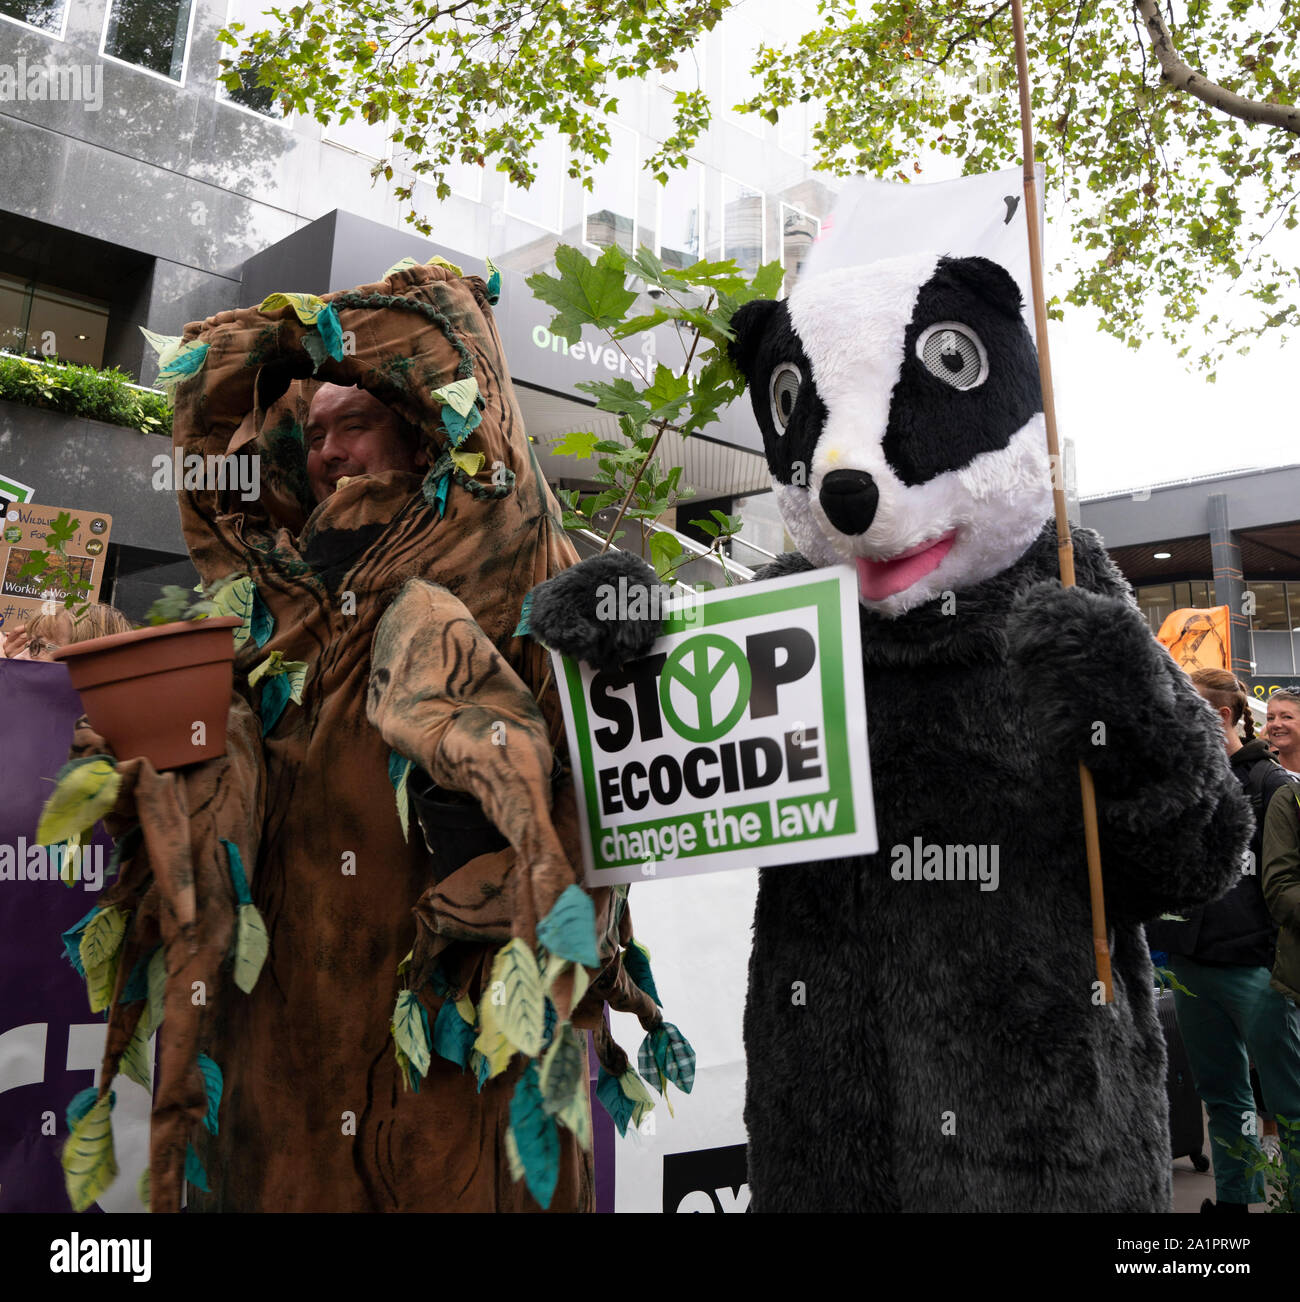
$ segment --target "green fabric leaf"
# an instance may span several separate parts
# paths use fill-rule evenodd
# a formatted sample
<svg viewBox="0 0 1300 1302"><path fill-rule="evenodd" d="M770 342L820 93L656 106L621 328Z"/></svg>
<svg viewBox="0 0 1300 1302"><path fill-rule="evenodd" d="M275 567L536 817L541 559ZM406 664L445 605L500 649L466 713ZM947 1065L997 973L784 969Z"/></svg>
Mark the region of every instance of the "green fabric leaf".
<svg viewBox="0 0 1300 1302"><path fill-rule="evenodd" d="M120 1072L147 1090L151 1090L152 1060L149 1050L150 1039L147 1022L147 1008L141 1012L132 1036L122 1053L118 1066Z"/></svg>
<svg viewBox="0 0 1300 1302"><path fill-rule="evenodd" d="M443 1003L435 1020L433 1030L433 1048L442 1057L454 1063L463 1069L467 1068L476 1038L476 1032L472 1024L467 1024L454 1002L448 1000Z"/></svg>
<svg viewBox="0 0 1300 1302"><path fill-rule="evenodd" d="M609 1074L603 1066L599 1069L596 1094L598 1100L612 1119L620 1135L624 1137L636 1110L636 1103L620 1088L619 1079Z"/></svg>
<svg viewBox="0 0 1300 1302"><path fill-rule="evenodd" d="M617 1083L620 1091L633 1105L631 1121L634 1126L639 1127L644 1117L654 1110L655 1103L644 1082L637 1072L630 1067L618 1078Z"/></svg>
<svg viewBox="0 0 1300 1302"><path fill-rule="evenodd" d="M181 382L195 374L202 368L209 346L205 341L193 340L180 346L167 364L160 369L155 380L155 387L171 391Z"/></svg>
<svg viewBox="0 0 1300 1302"><path fill-rule="evenodd" d="M187 1145L184 1178L188 1182L204 1192L210 1192L207 1174L195 1150L192 1145Z"/></svg>
<svg viewBox="0 0 1300 1302"><path fill-rule="evenodd" d="M197 1059L198 1067L203 1078L208 1102L208 1109L204 1121L205 1128L214 1135L218 1133L218 1115L223 1089L223 1075L219 1066L207 1055L200 1053Z"/></svg>
<svg viewBox="0 0 1300 1302"><path fill-rule="evenodd" d="M672 1023L663 1022L653 1031L647 1034L638 1051L638 1068L643 1076L662 1091L664 1080L671 1081L684 1093L689 1094L693 1086L696 1066L695 1051Z"/></svg>
<svg viewBox="0 0 1300 1302"><path fill-rule="evenodd" d="M90 761L65 770L42 810L37 829L37 844L48 846L68 839L91 827L114 807L122 781L112 760L96 757Z"/></svg>
<svg viewBox="0 0 1300 1302"><path fill-rule="evenodd" d="M510 1106L510 1127L529 1191L543 1209L549 1207L558 1178L559 1156L559 1137L556 1122L544 1109L536 1064L530 1062L517 1084Z"/></svg>
<svg viewBox="0 0 1300 1302"><path fill-rule="evenodd" d="M481 1057L477 1073L479 1090L487 1079L491 1079L505 1071L515 1053L515 1047L505 1035L499 1020L500 1007L493 1002L491 985L482 998L479 1009L479 1034L472 1047Z"/></svg>
<svg viewBox="0 0 1300 1302"><path fill-rule="evenodd" d="M528 636L530 632L530 622L533 594L531 590L524 598L521 605L520 618L513 634L514 638Z"/></svg>
<svg viewBox="0 0 1300 1302"><path fill-rule="evenodd" d="M90 1110L98 1100L98 1086L93 1085L77 1093L72 1099L67 1106L65 1114L68 1130L71 1131L76 1125Z"/></svg>
<svg viewBox="0 0 1300 1302"><path fill-rule="evenodd" d="M252 639L257 647L262 648L274 633L274 619L254 585L253 590L252 612L250 618L250 631Z"/></svg>
<svg viewBox="0 0 1300 1302"><path fill-rule="evenodd" d="M399 1046L395 1045L395 1057L402 1077L404 1089L418 1094L420 1089L420 1076L415 1072L409 1059Z"/></svg>
<svg viewBox="0 0 1300 1302"><path fill-rule="evenodd" d="M404 841L409 842L410 802L408 786L409 777L413 769L413 765L408 765L402 773L398 781L395 791L395 798L398 816Z"/></svg>
<svg viewBox="0 0 1300 1302"><path fill-rule="evenodd" d="M282 675L267 679L261 691L259 702L259 710L262 726L262 735L267 736L273 729L289 703L291 690L288 679Z"/></svg>
<svg viewBox="0 0 1300 1302"><path fill-rule="evenodd" d="M512 1181L517 1182L525 1177L525 1169L512 1131L507 1127L505 1139L505 1145L509 1168Z"/></svg>
<svg viewBox="0 0 1300 1302"><path fill-rule="evenodd" d="M316 322L316 327L328 356L336 361L341 361L344 355L342 326L336 310L332 305L326 304L319 311Z"/></svg>
<svg viewBox="0 0 1300 1302"><path fill-rule="evenodd" d="M140 1175L137 1187L138 1196L146 1211L151 1210L151 1179L150 1170L147 1165Z"/></svg>
<svg viewBox="0 0 1300 1302"><path fill-rule="evenodd" d="M62 934L61 938L63 943L65 957L81 977L85 977L85 970L80 955L80 942L86 928L100 908L97 902L83 918Z"/></svg>
<svg viewBox="0 0 1300 1302"><path fill-rule="evenodd" d="M79 954L83 967L88 969L107 963L118 951L124 938L126 926L126 916L116 905L100 908L90 919L80 937Z"/></svg>
<svg viewBox="0 0 1300 1302"><path fill-rule="evenodd" d="M116 981L117 963L117 955L115 954L103 962L86 967L85 974L89 1004L91 1012L101 1012L109 1007Z"/></svg>
<svg viewBox="0 0 1300 1302"><path fill-rule="evenodd" d="M82 1212L95 1203L118 1175L113 1142L111 1114L115 1096L111 1092L96 1101L74 1125L63 1149L61 1159L68 1196L74 1210Z"/></svg>
<svg viewBox="0 0 1300 1302"><path fill-rule="evenodd" d="M489 304L495 305L499 302L502 280L500 270L488 256L485 260L488 274L487 281L487 297Z"/></svg>
<svg viewBox="0 0 1300 1302"><path fill-rule="evenodd" d="M273 293L263 300L258 310L264 312L276 311L290 305L301 323L305 325L312 325L316 323L318 315L326 306L325 301L315 294L297 293Z"/></svg>
<svg viewBox="0 0 1300 1302"><path fill-rule="evenodd" d="M544 1000L540 973L535 956L522 939L516 937L500 950L493 965L489 987L484 999L492 1001L495 993L500 992L503 1002L492 1005L499 1028L509 1042L530 1057L536 1056L542 1048L545 1021Z"/></svg>
<svg viewBox="0 0 1300 1302"><path fill-rule="evenodd" d="M658 993L651 970L649 951L634 938L623 953L624 967L637 986L654 1000L656 1004L662 1006L662 1001Z"/></svg>
<svg viewBox="0 0 1300 1302"><path fill-rule="evenodd" d="M226 851L229 870L238 905L251 904L252 898L241 855L237 845L224 837L221 842Z"/></svg>
<svg viewBox="0 0 1300 1302"><path fill-rule="evenodd" d="M430 391L430 398L442 404L449 406L462 417L468 417L476 408L476 404L479 397L479 389L477 380L471 376L450 383Z"/></svg>
<svg viewBox="0 0 1300 1302"><path fill-rule="evenodd" d="M326 343L314 329L303 334L301 342L303 347L313 361L313 374L315 374L324 363L329 355Z"/></svg>
<svg viewBox="0 0 1300 1302"><path fill-rule="evenodd" d="M234 979L237 986L246 994L251 993L256 984L269 950L269 937L259 911L252 903L239 906L234 965Z"/></svg>
<svg viewBox="0 0 1300 1302"><path fill-rule="evenodd" d="M552 953L593 968L599 966L594 906L592 900L580 886L571 883L561 894L548 915L537 926L537 936L539 943Z"/></svg>
<svg viewBox="0 0 1300 1302"><path fill-rule="evenodd" d="M624 287L625 275L624 254L618 246L612 244L593 264L576 248L562 244L556 249L554 257L559 278L539 273L528 278L526 283L536 297L558 310L548 328L572 345L579 341L584 324L601 330L616 325L638 296Z"/></svg>
<svg viewBox="0 0 1300 1302"><path fill-rule="evenodd" d="M396 263L391 266L384 274L382 279L386 280L392 277L396 273L421 264L414 257L404 257Z"/></svg>
<svg viewBox="0 0 1300 1302"><path fill-rule="evenodd" d="M234 631L234 646L238 653L250 638L251 620L256 590L252 579L245 575L221 587L211 599L221 615L237 617L243 622Z"/></svg>
<svg viewBox="0 0 1300 1302"><path fill-rule="evenodd" d="M590 1151L592 1144L591 1115L589 1091L584 1080L584 1087L576 1092L568 1104L556 1114L556 1119L573 1133L584 1150Z"/></svg>
<svg viewBox="0 0 1300 1302"><path fill-rule="evenodd" d="M144 1016L149 1024L147 1034L152 1035L163 1021L165 1014L166 971L164 950L160 945L150 957L147 975L148 993L148 1003Z"/></svg>
<svg viewBox="0 0 1300 1302"><path fill-rule="evenodd" d="M585 1041L571 1024L566 1024L559 1029L541 1062L540 1083L544 1110L554 1116L569 1107L577 1095L585 1086L586 1068Z"/></svg>
<svg viewBox="0 0 1300 1302"><path fill-rule="evenodd" d="M415 1073L421 1077L427 1074L431 1060L428 1019L426 1011L415 993L409 990L401 990L398 994L392 1021L392 1031L395 1042L408 1059Z"/></svg>
<svg viewBox="0 0 1300 1302"><path fill-rule="evenodd" d="M183 336L168 336L157 333L142 327L138 327L155 353L160 368L167 366L179 350L183 342Z"/></svg>

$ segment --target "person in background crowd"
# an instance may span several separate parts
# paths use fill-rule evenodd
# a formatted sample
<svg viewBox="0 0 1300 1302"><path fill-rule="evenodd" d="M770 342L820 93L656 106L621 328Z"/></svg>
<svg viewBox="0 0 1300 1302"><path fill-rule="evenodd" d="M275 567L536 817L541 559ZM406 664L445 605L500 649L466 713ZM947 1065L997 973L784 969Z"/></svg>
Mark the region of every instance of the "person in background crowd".
<svg viewBox="0 0 1300 1302"><path fill-rule="evenodd" d="M1263 854L1261 883L1266 904L1279 930L1270 985L1290 1003L1293 1022L1297 1017L1297 1003L1300 999L1300 789L1299 785L1276 794L1268 807L1263 830ZM1300 1147L1300 1128L1292 1128L1288 1142L1293 1148ZM1300 1126L1300 1115L1282 1111L1283 1118L1294 1126ZM1293 1197L1300 1196L1300 1190L1293 1184Z"/></svg>
<svg viewBox="0 0 1300 1302"><path fill-rule="evenodd" d="M4 634L3 654L6 658L51 661L54 652L62 647L113 634L132 631L133 625L122 612L107 604L94 603L76 618L67 610L59 610L52 614L38 614L12 631Z"/></svg>
<svg viewBox="0 0 1300 1302"><path fill-rule="evenodd" d="M1277 753L1278 762L1293 775L1300 776L1300 693L1283 689L1275 691L1268 699L1265 736Z"/></svg>
<svg viewBox="0 0 1300 1302"><path fill-rule="evenodd" d="M1264 740L1255 737L1245 689L1227 669L1201 669L1190 675L1194 684L1220 717L1231 767L1255 809L1256 827L1240 881L1220 899L1192 911L1186 921L1156 921L1147 927L1150 947L1168 952L1170 969L1191 997L1175 988L1175 1010L1199 1095L1208 1112L1217 1201L1204 1199L1201 1212L1245 1213L1266 1195L1262 1175L1251 1173L1252 1157L1260 1152L1248 1063L1254 1060L1267 1109L1275 1116L1300 1117L1300 1022L1294 1005L1269 984L1277 933L1264 899L1258 864L1262 862L1264 816L1274 797L1290 799L1292 784L1287 772L1271 758ZM1229 1151L1245 1140L1245 1157L1233 1157ZM1292 1169L1292 1179L1300 1178L1300 1169Z"/></svg>

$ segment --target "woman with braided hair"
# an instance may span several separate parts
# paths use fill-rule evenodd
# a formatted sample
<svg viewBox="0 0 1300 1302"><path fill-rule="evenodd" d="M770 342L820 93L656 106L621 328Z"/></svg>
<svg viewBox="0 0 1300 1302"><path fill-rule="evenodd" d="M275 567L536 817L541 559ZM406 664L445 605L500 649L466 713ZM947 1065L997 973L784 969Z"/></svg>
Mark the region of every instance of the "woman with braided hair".
<svg viewBox="0 0 1300 1302"><path fill-rule="evenodd" d="M1228 670L1205 668L1190 674L1193 684L1219 717L1231 768L1251 802L1256 825L1241 879L1222 898L1194 910L1182 921L1163 920L1147 925L1147 940L1153 949L1168 951L1171 971L1190 995L1175 987L1175 1010L1200 1097L1208 1112L1217 1201L1205 1199L1201 1212L1245 1212L1265 1195L1262 1177L1251 1173L1251 1162L1232 1153L1244 1144L1247 1155L1260 1152L1255 1132L1256 1105L1250 1082L1250 1061L1256 1065L1265 1105L1273 1115L1300 1116L1300 1026L1294 1005L1269 985L1277 932L1266 906L1260 876L1264 816L1274 798L1288 800L1291 788L1286 771L1272 759L1264 739L1255 737L1244 686Z"/></svg>

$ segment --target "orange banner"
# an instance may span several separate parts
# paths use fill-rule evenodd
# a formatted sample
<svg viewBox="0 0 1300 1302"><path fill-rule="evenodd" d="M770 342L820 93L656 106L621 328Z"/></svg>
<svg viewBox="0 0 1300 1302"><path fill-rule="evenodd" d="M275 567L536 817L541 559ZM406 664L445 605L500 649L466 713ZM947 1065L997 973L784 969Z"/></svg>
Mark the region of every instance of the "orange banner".
<svg viewBox="0 0 1300 1302"><path fill-rule="evenodd" d="M1169 650L1176 663L1189 672L1202 668L1230 668L1229 639L1229 607L1225 605L1208 609L1188 608L1173 611L1164 621L1156 639Z"/></svg>

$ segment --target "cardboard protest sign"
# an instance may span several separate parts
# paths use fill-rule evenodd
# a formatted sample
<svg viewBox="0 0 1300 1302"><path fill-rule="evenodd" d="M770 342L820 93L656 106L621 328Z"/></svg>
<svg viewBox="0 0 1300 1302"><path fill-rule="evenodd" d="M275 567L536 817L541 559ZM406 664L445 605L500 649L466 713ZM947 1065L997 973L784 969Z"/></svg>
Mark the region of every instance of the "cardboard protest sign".
<svg viewBox="0 0 1300 1302"><path fill-rule="evenodd" d="M610 674L555 654L578 796L587 882L593 886L746 867L776 865L874 852L877 848L867 751L856 577L846 566L706 593L667 606L661 636L648 655ZM647 613L629 609L618 617Z"/></svg>
<svg viewBox="0 0 1300 1302"><path fill-rule="evenodd" d="M64 511L72 517L77 530L67 546L68 559L54 558L58 571L91 581L84 600L92 603L98 600L103 577L112 517L102 513L24 503L13 503L4 511L0 571L0 629L8 629L27 620L44 609L55 610L62 608L68 589L56 585L44 592L36 580L18 578L33 552L45 550L50 524Z"/></svg>

